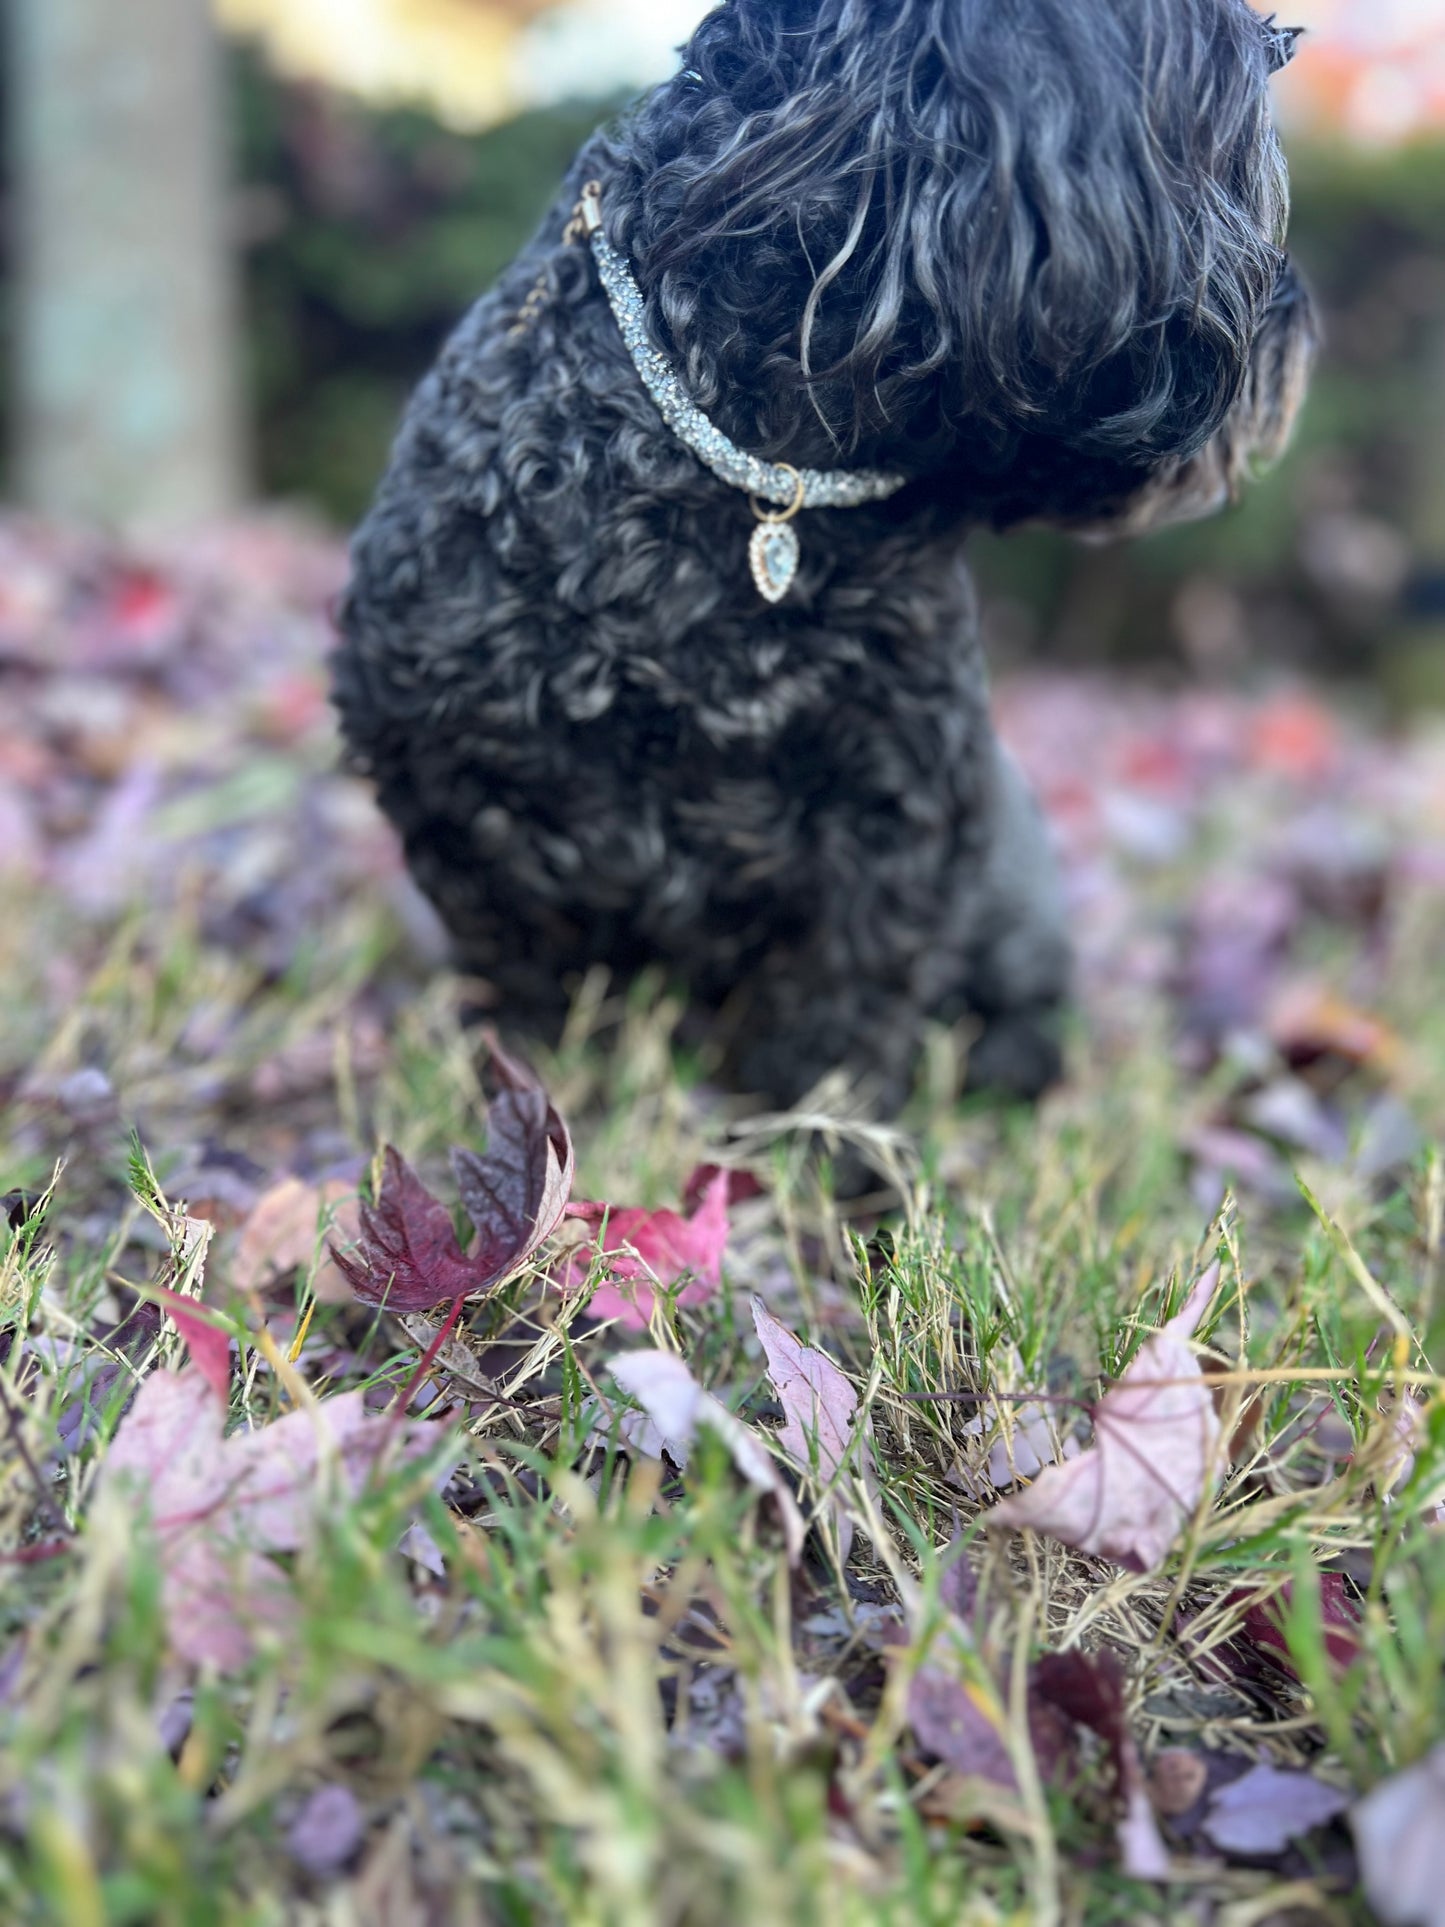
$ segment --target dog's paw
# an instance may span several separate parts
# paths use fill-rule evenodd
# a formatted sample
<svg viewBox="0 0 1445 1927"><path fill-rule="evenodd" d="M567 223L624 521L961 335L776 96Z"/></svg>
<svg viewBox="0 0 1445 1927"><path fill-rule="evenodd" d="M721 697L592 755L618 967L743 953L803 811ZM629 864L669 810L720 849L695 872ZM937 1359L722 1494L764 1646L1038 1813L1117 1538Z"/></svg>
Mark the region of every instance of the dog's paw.
<svg viewBox="0 0 1445 1927"><path fill-rule="evenodd" d="M1016 1010L987 1021L969 1047L966 1069L966 1088L1031 1101L1061 1079L1065 1067L1060 1039L1061 1013L1059 1005L1051 1004L1034 1009Z"/></svg>

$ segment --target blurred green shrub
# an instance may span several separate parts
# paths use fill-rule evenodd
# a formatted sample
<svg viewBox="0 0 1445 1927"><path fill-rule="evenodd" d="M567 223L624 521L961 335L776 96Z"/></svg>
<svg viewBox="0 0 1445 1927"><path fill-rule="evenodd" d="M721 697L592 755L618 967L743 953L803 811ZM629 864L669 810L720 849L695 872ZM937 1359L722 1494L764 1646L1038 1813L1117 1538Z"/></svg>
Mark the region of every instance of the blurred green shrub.
<svg viewBox="0 0 1445 1927"><path fill-rule="evenodd" d="M485 289L538 221L577 148L608 107L591 103L529 114L478 137L458 136L416 109L379 111L321 88L277 80L248 46L232 51L241 183L237 218L243 250L255 443L260 482L267 493L304 497L343 523L356 519L368 500L406 397L463 311Z"/></svg>

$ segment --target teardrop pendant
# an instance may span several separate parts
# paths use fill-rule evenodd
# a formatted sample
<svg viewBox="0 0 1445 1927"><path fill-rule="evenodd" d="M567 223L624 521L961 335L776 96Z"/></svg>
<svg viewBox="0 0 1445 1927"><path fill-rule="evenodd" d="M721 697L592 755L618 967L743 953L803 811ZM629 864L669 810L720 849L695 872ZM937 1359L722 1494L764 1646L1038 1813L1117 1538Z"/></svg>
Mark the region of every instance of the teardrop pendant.
<svg viewBox="0 0 1445 1927"><path fill-rule="evenodd" d="M770 603L777 603L785 596L797 573L800 561L800 546L797 534L790 521L762 520L753 531L749 546L749 558L754 582L761 595Z"/></svg>

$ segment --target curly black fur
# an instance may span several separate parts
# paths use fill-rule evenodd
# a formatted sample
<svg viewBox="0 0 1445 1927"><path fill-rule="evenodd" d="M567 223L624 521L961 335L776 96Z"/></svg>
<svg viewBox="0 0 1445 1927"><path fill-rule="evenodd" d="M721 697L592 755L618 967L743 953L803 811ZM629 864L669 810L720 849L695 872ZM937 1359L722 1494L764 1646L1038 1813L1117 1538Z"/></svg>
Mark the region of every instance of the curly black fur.
<svg viewBox="0 0 1445 1927"><path fill-rule="evenodd" d="M1130 532L1216 507L1285 437L1303 386L1313 340L1309 307L1282 251L1288 193L1266 91L1292 40L1237 0L724 0L693 35L681 73L585 150L537 238L463 322L414 398L373 509L356 538L336 686L345 731L468 967L494 981L511 1020L550 1030L583 969L665 966L703 1010L724 1013L728 1071L741 1087L788 1102L839 1063L868 1073L883 1107L905 1095L924 1020L976 1019L975 1073L1024 1092L1041 1087L1058 1063L1050 1023L1067 988L1067 947L1044 838L1021 782L995 748L962 546L969 525L1036 519ZM702 408L743 448L797 465L886 467L911 479L888 503L804 515L801 575L777 608L759 600L745 562L751 512L666 429L634 372L586 251L562 238L580 181L602 181L606 224L646 295L649 325ZM526 327L513 324L538 275L546 297Z"/></svg>

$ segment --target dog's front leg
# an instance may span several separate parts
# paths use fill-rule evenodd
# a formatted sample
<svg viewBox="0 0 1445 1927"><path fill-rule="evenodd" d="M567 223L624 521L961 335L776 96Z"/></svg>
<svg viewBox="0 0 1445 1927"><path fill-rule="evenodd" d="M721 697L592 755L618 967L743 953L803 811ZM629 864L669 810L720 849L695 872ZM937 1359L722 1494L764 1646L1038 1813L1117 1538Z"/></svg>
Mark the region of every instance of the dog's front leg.
<svg viewBox="0 0 1445 1927"><path fill-rule="evenodd" d="M1070 984L1071 956L1062 886L1044 818L1015 760L996 745L991 805L992 834L975 917L975 932L958 998L942 1002L938 1015L969 1014L977 1028L968 1052L968 1085L1032 1098L1061 1073L1060 1020Z"/></svg>

